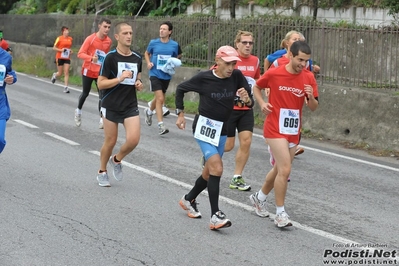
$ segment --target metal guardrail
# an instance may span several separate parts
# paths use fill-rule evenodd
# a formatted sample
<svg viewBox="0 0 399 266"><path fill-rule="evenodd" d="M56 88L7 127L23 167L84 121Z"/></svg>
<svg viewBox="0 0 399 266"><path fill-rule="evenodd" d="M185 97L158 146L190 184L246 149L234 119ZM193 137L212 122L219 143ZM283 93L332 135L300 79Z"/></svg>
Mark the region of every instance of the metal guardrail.
<svg viewBox="0 0 399 266"><path fill-rule="evenodd" d="M174 28L172 38L179 42L183 51L183 64L187 66L209 67L213 62L215 52L220 45L234 45L234 38L238 29L254 32L255 40L253 53L258 56L263 64L265 56L277 50L286 33L291 30L297 30L303 33L312 49L312 60L321 67L319 82L323 82L370 88L399 90L399 29L387 27L381 28L368 27L344 28L333 27L327 23L302 19L255 18L236 20L221 20L213 17L199 16L163 17L114 17L109 17L114 25L118 22L125 21L133 26L134 36L132 48L140 53L144 52L150 40L159 36L159 25L164 21L172 21ZM5 40L39 45L52 46L63 25L68 26L70 30L70 34L74 39L74 46L79 47L87 36L97 29L97 23L99 18L91 15L60 15L56 14L30 15L2 15L0 17L0 27L3 31ZM109 37L114 38L112 32Z"/></svg>

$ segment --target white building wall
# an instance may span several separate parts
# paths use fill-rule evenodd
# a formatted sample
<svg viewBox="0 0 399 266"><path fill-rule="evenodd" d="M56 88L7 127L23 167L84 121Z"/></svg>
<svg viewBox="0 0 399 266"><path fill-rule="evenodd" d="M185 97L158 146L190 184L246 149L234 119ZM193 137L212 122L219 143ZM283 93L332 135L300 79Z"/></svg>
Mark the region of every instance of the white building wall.
<svg viewBox="0 0 399 266"><path fill-rule="evenodd" d="M320 20L327 20L331 22L346 21L351 23L362 24L377 26L391 25L395 21L392 15L388 15L388 9L351 7L346 9L318 9L317 18ZM276 9L261 7L256 5L252 6L248 5L249 6L240 6L236 8L236 18L241 18L268 14L272 15L273 14L284 15L289 16L293 14L293 10L290 8L274 8ZM313 15L313 8L306 6L301 6L299 16L310 17ZM230 10L227 8L220 8L219 13L221 19L230 19ZM201 13L201 7L190 5L187 10L188 15L195 13ZM203 13L211 13L212 9L210 8L203 9Z"/></svg>

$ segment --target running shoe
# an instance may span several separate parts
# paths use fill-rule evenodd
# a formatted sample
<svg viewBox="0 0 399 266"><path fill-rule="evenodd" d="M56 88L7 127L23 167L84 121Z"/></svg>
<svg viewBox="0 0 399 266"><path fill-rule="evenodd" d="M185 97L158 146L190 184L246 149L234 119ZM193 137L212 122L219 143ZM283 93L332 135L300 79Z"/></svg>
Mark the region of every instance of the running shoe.
<svg viewBox="0 0 399 266"><path fill-rule="evenodd" d="M153 125L152 124L152 113L150 116L148 113L149 109L150 110L149 108L145 108L144 110L145 116L145 123L149 126Z"/></svg>
<svg viewBox="0 0 399 266"><path fill-rule="evenodd" d="M99 129L103 129L104 127L103 122L103 118L100 118L99 125Z"/></svg>
<svg viewBox="0 0 399 266"><path fill-rule="evenodd" d="M233 177L230 183L229 188L233 189L237 189L241 191L247 191L251 190L251 186L246 184L242 176L237 176L239 177Z"/></svg>
<svg viewBox="0 0 399 266"><path fill-rule="evenodd" d="M169 109L165 106L163 105L162 109L163 111L163 117L165 117L169 115L170 113Z"/></svg>
<svg viewBox="0 0 399 266"><path fill-rule="evenodd" d="M168 108L167 108L164 104L162 108L163 112L163 115L164 117L170 114L170 112ZM152 101L150 101L149 103L148 101L148 106L151 108ZM151 111L154 113L152 114L156 114L156 110Z"/></svg>
<svg viewBox="0 0 399 266"><path fill-rule="evenodd" d="M185 195L182 195L184 196L180 199L179 204L183 209L187 211L187 215L191 218L201 218L201 214L198 209L197 206L198 203L197 203L195 199L190 202L190 201L185 200Z"/></svg>
<svg viewBox="0 0 399 266"><path fill-rule="evenodd" d="M111 186L109 180L109 178L107 172L102 172L104 173L98 173L97 175L97 179L99 186L104 187L109 187Z"/></svg>
<svg viewBox="0 0 399 266"><path fill-rule="evenodd" d="M76 126L79 127L80 127L81 123L81 115L82 114L78 113L78 109L76 109L75 112L75 118L74 118Z"/></svg>
<svg viewBox="0 0 399 266"><path fill-rule="evenodd" d="M291 222L287 213L286 212L282 212L282 213L276 215L274 222L277 227L281 228L283 227L292 226L292 222Z"/></svg>
<svg viewBox="0 0 399 266"><path fill-rule="evenodd" d="M204 156L202 156L201 159L201 165L202 169L204 169L206 161Z"/></svg>
<svg viewBox="0 0 399 266"><path fill-rule="evenodd" d="M163 123L159 125L158 124L159 134L159 135L163 135L168 133L169 131L165 126Z"/></svg>
<svg viewBox="0 0 399 266"><path fill-rule="evenodd" d="M70 92L68 88L69 87L65 87L64 89L64 93L70 93Z"/></svg>
<svg viewBox="0 0 399 266"><path fill-rule="evenodd" d="M216 230L227 227L230 227L232 224L230 220L226 218L226 215L221 211L219 211L212 215L212 216L210 220L210 229L212 230Z"/></svg>
<svg viewBox="0 0 399 266"><path fill-rule="evenodd" d="M53 73L51 80L52 83L54 84L56 80L56 74L58 73Z"/></svg>
<svg viewBox="0 0 399 266"><path fill-rule="evenodd" d="M152 102L152 101L148 102L148 106L150 110ZM155 109L151 112L154 114L156 114L156 109Z"/></svg>
<svg viewBox="0 0 399 266"><path fill-rule="evenodd" d="M304 149L298 146L295 152L295 156L302 154L304 151Z"/></svg>
<svg viewBox="0 0 399 266"><path fill-rule="evenodd" d="M122 181L123 177L122 168L122 164L121 162L117 163L114 160L114 156L111 156L109 160L109 163L113 170L113 174L114 178L118 181Z"/></svg>
<svg viewBox="0 0 399 266"><path fill-rule="evenodd" d="M251 202L255 208L255 213L259 216L263 218L265 217L269 217L269 213L266 209L266 200L264 201L260 201L258 198L258 192L255 193L250 195L250 197L249 197Z"/></svg>

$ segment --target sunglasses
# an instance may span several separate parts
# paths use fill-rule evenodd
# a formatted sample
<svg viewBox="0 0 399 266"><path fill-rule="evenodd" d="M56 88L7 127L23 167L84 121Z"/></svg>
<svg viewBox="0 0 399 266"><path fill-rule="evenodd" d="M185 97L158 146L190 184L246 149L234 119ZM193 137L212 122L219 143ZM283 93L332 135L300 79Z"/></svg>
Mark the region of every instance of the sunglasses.
<svg viewBox="0 0 399 266"><path fill-rule="evenodd" d="M254 43L255 42L245 41L240 42L244 45L253 45Z"/></svg>

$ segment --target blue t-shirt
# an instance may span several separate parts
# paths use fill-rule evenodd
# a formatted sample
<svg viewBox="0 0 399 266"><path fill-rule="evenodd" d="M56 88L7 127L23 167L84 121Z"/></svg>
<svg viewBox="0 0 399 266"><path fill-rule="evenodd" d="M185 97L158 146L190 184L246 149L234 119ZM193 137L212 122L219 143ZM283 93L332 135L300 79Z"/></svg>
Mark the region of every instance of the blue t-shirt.
<svg viewBox="0 0 399 266"><path fill-rule="evenodd" d="M282 50L278 50L271 54L266 57L266 58L270 63L271 64L276 60L286 54L288 52L284 49L280 49ZM313 71L313 64L311 59L309 59L309 70L312 71Z"/></svg>
<svg viewBox="0 0 399 266"><path fill-rule="evenodd" d="M10 109L6 92L6 86L5 79L7 75L12 75L14 78L14 84L17 80L17 77L15 72L12 69L12 58L10 54L6 51L0 48L0 103L0 119L3 120L8 120L10 116Z"/></svg>
<svg viewBox="0 0 399 266"><path fill-rule="evenodd" d="M162 66L166 64L168 58L173 57L178 57L179 45L176 41L170 39L167 43L163 43L159 38L151 40L147 48L147 52L151 55L150 61L155 65L149 70L149 77L154 76L160 79L169 80L173 77L166 73L161 70Z"/></svg>
<svg viewBox="0 0 399 266"><path fill-rule="evenodd" d="M268 55L266 58L270 63L271 64L276 60L286 54L288 52L284 49L280 49L282 50L278 50L273 53Z"/></svg>

